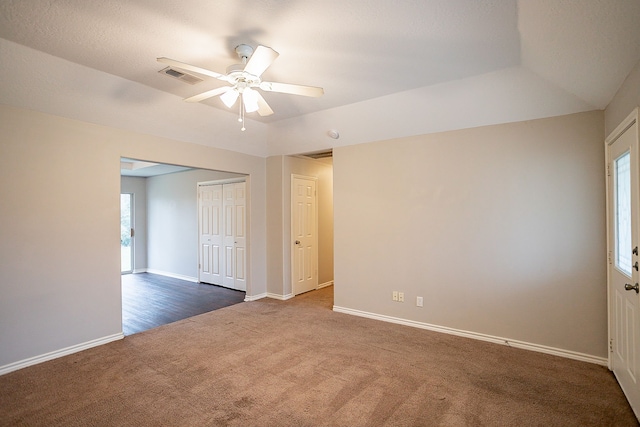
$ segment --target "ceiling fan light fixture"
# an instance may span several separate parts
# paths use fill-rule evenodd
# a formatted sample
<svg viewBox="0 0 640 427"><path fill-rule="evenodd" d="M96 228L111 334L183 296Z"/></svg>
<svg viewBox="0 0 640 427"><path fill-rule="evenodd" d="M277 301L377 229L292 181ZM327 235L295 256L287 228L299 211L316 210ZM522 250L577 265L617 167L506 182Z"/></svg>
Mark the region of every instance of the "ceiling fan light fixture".
<svg viewBox="0 0 640 427"><path fill-rule="evenodd" d="M220 96L220 98L225 105L229 108L231 108L235 103L239 95L239 92L234 88L233 90L229 90Z"/></svg>
<svg viewBox="0 0 640 427"><path fill-rule="evenodd" d="M250 88L247 88L243 91L242 96L244 105L246 113L251 113L257 111L259 107L258 104L258 95L256 91Z"/></svg>

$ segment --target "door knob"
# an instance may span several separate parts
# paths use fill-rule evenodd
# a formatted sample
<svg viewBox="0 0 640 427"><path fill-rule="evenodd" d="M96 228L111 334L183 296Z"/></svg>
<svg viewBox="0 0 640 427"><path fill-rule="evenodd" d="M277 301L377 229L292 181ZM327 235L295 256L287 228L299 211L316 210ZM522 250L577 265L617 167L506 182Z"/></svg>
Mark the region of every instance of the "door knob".
<svg viewBox="0 0 640 427"><path fill-rule="evenodd" d="M297 245L299 245L301 242L298 240L296 240L295 243Z"/></svg>
<svg viewBox="0 0 640 427"><path fill-rule="evenodd" d="M625 290L629 291L634 289L637 294L640 292L640 287L638 283L634 284L636 285L626 284L625 285Z"/></svg>

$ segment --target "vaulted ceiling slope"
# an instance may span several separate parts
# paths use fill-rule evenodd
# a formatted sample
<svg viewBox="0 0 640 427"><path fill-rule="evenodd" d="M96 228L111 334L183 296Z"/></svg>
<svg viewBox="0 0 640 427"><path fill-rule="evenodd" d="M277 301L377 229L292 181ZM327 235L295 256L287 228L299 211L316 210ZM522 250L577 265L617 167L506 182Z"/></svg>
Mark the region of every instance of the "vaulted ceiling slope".
<svg viewBox="0 0 640 427"><path fill-rule="evenodd" d="M302 152L381 139L558 115L605 108L640 57L640 0L434 0L389 2L385 0L348 1L260 0L103 0L95 3L82 0L3 0L0 6L0 64L0 102L88 121L262 156ZM194 86L158 73L163 67L155 59L164 56L223 73L228 65L239 62L233 48L240 43L270 46L281 54L262 77L271 81L295 83L324 87L325 95L319 99L265 92L264 96L276 113L267 117L252 116L242 134L234 116L216 97L199 105L183 103L181 99L224 84L209 77ZM339 141L326 137L327 129L339 129Z"/></svg>

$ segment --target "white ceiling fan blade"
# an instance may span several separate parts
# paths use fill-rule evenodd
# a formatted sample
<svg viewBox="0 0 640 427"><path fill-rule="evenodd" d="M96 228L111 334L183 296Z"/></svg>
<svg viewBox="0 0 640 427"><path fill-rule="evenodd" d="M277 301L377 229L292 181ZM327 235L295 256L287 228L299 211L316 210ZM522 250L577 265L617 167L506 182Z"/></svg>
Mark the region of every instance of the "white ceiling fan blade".
<svg viewBox="0 0 640 427"><path fill-rule="evenodd" d="M266 101L258 91L254 91L257 95L258 110L258 114L261 116L268 116L273 114L274 112L273 111Z"/></svg>
<svg viewBox="0 0 640 427"><path fill-rule="evenodd" d="M244 69L244 71L255 76L260 76L275 60L279 55L279 53L272 49L272 48L260 45L256 49L249 59Z"/></svg>
<svg viewBox="0 0 640 427"><path fill-rule="evenodd" d="M202 68L185 63L164 57L157 58L157 61L178 68L188 71L190 71L207 76L226 81L228 81L227 76L219 73Z"/></svg>
<svg viewBox="0 0 640 427"><path fill-rule="evenodd" d="M224 93L233 88L234 87L228 86L225 86L207 91L197 95L192 96L188 98L184 99L184 101L189 102L199 102L204 100Z"/></svg>
<svg viewBox="0 0 640 427"><path fill-rule="evenodd" d="M312 97L318 97L323 96L324 92L323 88L317 87L299 85L282 83L270 82L260 82L260 89L267 91L277 92Z"/></svg>

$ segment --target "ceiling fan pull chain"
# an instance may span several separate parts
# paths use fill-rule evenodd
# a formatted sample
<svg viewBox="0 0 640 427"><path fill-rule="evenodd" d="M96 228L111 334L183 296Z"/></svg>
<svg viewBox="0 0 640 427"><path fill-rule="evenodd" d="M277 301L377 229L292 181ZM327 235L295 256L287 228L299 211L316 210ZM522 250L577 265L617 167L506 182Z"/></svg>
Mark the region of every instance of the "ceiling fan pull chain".
<svg viewBox="0 0 640 427"><path fill-rule="evenodd" d="M243 95L242 93L240 96L240 115L239 121L240 119L242 123L242 126L241 131L245 131L246 130L245 125L245 112Z"/></svg>

